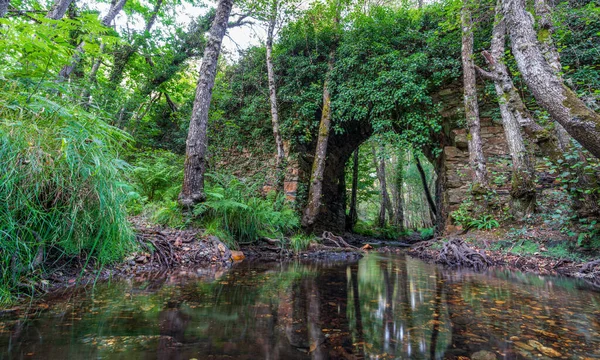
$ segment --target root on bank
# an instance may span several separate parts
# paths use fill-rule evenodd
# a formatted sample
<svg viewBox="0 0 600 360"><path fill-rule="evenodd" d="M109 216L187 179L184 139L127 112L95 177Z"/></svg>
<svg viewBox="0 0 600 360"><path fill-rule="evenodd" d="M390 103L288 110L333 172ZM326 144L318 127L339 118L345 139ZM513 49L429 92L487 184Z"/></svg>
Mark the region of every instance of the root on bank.
<svg viewBox="0 0 600 360"><path fill-rule="evenodd" d="M470 267L476 270L483 270L492 265L492 263L483 251L479 252L471 248L461 239L452 239L444 244L437 257L435 262L453 267L458 267L462 266L466 267Z"/></svg>

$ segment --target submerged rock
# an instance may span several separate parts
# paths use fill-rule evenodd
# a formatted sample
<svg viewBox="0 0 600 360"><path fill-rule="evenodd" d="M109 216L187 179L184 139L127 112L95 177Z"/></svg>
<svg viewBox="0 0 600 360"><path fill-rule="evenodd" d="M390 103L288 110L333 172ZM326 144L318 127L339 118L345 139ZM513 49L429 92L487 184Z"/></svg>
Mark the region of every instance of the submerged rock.
<svg viewBox="0 0 600 360"><path fill-rule="evenodd" d="M472 360L496 360L496 355L490 351L482 350L472 354L471 359Z"/></svg>

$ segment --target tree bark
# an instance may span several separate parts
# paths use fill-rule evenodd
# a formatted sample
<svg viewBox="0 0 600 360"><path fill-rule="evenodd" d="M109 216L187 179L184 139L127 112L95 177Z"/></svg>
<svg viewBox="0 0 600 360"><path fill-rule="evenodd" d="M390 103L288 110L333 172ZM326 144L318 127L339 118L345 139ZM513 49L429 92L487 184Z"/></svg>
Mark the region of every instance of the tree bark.
<svg viewBox="0 0 600 360"><path fill-rule="evenodd" d="M59 20L63 18L73 0L57 0L54 4L50 11L47 13L46 17L50 19L57 20Z"/></svg>
<svg viewBox="0 0 600 360"><path fill-rule="evenodd" d="M272 54L274 31L276 26L278 9L278 0L273 0L270 19L269 20L266 43L266 59L268 78L269 94L273 132L276 146L276 157L277 181L276 185L277 191L283 191L285 171L285 163L284 159L285 155L282 137L279 128L279 115L278 111L275 75L273 65Z"/></svg>
<svg viewBox="0 0 600 360"><path fill-rule="evenodd" d="M327 152L327 148L331 124L331 99L329 90L330 74L333 70L335 59L335 50L332 50L329 55L328 68L328 72L323 88L323 102L322 113L317 141L310 182L308 202L303 214L302 223L303 227L308 228L314 225L317 216L319 212L321 203L320 199L322 195L322 184L325 167Z"/></svg>
<svg viewBox="0 0 600 360"><path fill-rule="evenodd" d="M573 193L574 207L578 214L583 217L600 213L599 196L595 191L598 186L598 182L597 178L586 173L585 168L589 165L586 157L580 149L574 147L572 138L561 124L554 122L554 132L558 140L559 148L564 153L570 152L576 154L577 158L570 156L567 157L567 163L575 170L579 194L577 191ZM535 0L535 11L538 18L538 28L537 37L540 42L540 48L546 60L559 80L563 81L561 72L562 68L560 61L560 57L553 41L554 28L551 15L551 9L544 0Z"/></svg>
<svg viewBox="0 0 600 360"><path fill-rule="evenodd" d="M385 162L384 151L380 151L379 155L374 145L372 147L373 156L373 160L376 170L377 177L379 181L380 185L380 189L381 199L379 216L378 221L379 227L383 228L386 224L385 216L387 211L390 221L393 221L394 217L393 207L391 202L387 188L387 183L385 167ZM381 146L381 150L383 150L383 146Z"/></svg>
<svg viewBox="0 0 600 360"><path fill-rule="evenodd" d="M473 174L473 191L476 193L489 189L487 177L486 162L482 148L482 142L480 134L480 124L476 86L475 69L473 59L473 42L474 44L470 7L472 3L468 0L464 0L461 16L462 26L462 60L464 91L464 103L466 120L469 133L468 140L469 156Z"/></svg>
<svg viewBox="0 0 600 360"><path fill-rule="evenodd" d="M357 148L353 154L353 165L351 197L350 204L349 217L347 223L347 230L351 231L354 227L358 221L357 204L358 177L359 173L359 149Z"/></svg>
<svg viewBox="0 0 600 360"><path fill-rule="evenodd" d="M431 195L427 181L426 175L419 158L417 154L414 154L415 163L418 170L424 191L425 196L430 210L434 217L437 216L437 212L435 203ZM436 219L432 218L432 222Z"/></svg>
<svg viewBox="0 0 600 360"><path fill-rule="evenodd" d="M186 145L186 155L184 167L184 178L182 190L179 196L179 201L182 206L189 208L196 204L205 200L204 187L204 175L206 168L206 155L208 143L207 133L208 115L217 69L217 63L221 48L222 40L225 35L229 18L233 4L233 0L219 0L214 20L210 30L200 69L200 77L197 85Z"/></svg>
<svg viewBox="0 0 600 360"><path fill-rule="evenodd" d="M553 68L544 57L534 27L532 15L525 10L523 0L503 0L503 9L506 19L507 28L511 41L512 51L519 69L525 82L540 105L576 140L586 149L595 156L600 158L600 116L589 108L585 104L572 90L565 86L561 79L556 75Z"/></svg>
<svg viewBox="0 0 600 360"><path fill-rule="evenodd" d="M4 17L8 10L8 7L10 3L10 0L0 0L0 18Z"/></svg>
<svg viewBox="0 0 600 360"><path fill-rule="evenodd" d="M522 136L521 127L518 120L515 116L515 112L510 110L504 85L509 92L514 88L504 61L506 25L501 10L501 3L499 2L496 9L496 19L492 34L491 47L491 54L484 52L484 56L495 78L494 85L497 96L505 134L512 161L511 193L511 209L514 216L518 219L531 214L535 211L536 191L534 179L535 175L533 166Z"/></svg>
<svg viewBox="0 0 600 360"><path fill-rule="evenodd" d="M404 152L401 152L396 159L394 173L394 185L392 188L393 210L393 223L400 231L404 231L404 201L403 194L404 170L403 172L404 164Z"/></svg>
<svg viewBox="0 0 600 360"><path fill-rule="evenodd" d="M335 54L337 46L337 36L334 36L334 43L329 53L328 68L323 87L323 105L315 153L310 180L309 188L308 201L303 213L302 221L302 226L306 229L312 228L320 211L322 191L323 176L325 168L327 153L327 148L329 137L332 117L330 88L331 74L333 72L335 61ZM340 23L340 7L338 2L335 16L333 21L336 28Z"/></svg>
<svg viewBox="0 0 600 360"><path fill-rule="evenodd" d="M75 69L78 64L81 60L81 56L83 55L84 51L85 41L81 41L77 47L73 56L70 64L63 67L59 73L59 78L61 82L67 79ZM119 0L111 2L111 7L106 15L101 22L103 26L109 27L111 23L124 6L127 0Z"/></svg>

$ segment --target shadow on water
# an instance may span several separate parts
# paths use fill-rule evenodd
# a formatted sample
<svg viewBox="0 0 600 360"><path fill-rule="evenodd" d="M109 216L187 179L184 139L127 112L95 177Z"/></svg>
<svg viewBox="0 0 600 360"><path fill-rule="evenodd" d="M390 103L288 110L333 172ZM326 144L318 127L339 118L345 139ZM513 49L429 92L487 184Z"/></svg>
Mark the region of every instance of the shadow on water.
<svg viewBox="0 0 600 360"><path fill-rule="evenodd" d="M586 289L577 281L498 271L484 274L446 270L399 254L387 256L373 254L353 263L241 263L227 272L204 274L181 272L134 278L98 285L92 290L82 290L65 296L50 298L34 308L0 314L0 358L84 359L97 358L126 359L201 359L205 358L272 359L458 359L464 356L482 359L518 359L555 357L574 358L600 358L600 294Z"/></svg>

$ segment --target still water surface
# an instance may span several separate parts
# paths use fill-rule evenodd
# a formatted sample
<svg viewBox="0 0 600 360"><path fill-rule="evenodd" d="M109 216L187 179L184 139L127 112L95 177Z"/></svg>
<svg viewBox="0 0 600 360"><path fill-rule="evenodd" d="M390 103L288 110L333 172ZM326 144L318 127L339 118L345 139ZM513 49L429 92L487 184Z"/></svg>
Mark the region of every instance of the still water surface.
<svg viewBox="0 0 600 360"><path fill-rule="evenodd" d="M286 263L280 264L240 263L227 272L199 276L180 273L115 281L52 299L29 310L0 314L0 359L368 359L460 359L464 356L474 359L545 359L551 357L567 359L600 359L600 293L591 291L575 280L540 277L500 271L483 274L443 269L405 256L372 254L354 263Z"/></svg>

